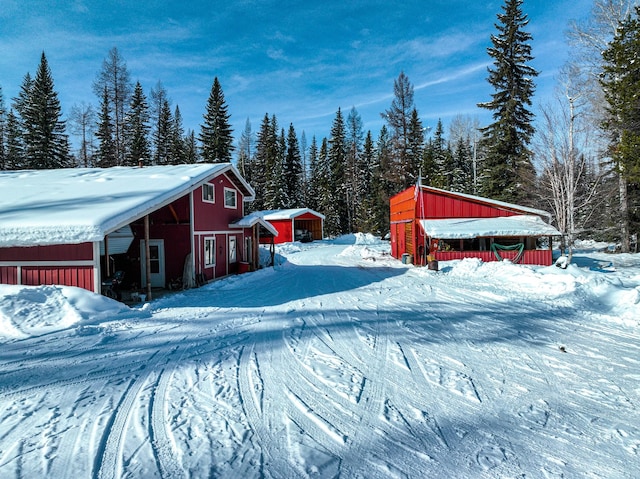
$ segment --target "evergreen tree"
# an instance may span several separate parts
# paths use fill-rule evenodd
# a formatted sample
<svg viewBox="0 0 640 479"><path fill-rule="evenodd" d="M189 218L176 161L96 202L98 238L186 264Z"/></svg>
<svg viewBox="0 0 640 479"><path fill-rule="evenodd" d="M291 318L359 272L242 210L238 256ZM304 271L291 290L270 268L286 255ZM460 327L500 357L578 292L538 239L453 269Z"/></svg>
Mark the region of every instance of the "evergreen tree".
<svg viewBox="0 0 640 479"><path fill-rule="evenodd" d="M112 167L117 165L116 147L113 133L114 127L111 117L109 105L109 97L107 88L105 85L100 107L100 111L96 136L99 142L98 146L96 166L103 167Z"/></svg>
<svg viewBox="0 0 640 479"><path fill-rule="evenodd" d="M126 145L127 141L125 132L127 111L132 91L129 73L125 62L117 48L113 47L103 61L102 68L99 72L93 85L94 93L100 98L102 103L105 104L110 117L112 140L112 145L115 161L114 165L121 165L125 163Z"/></svg>
<svg viewBox="0 0 640 479"><path fill-rule="evenodd" d="M1 85L0 87L0 170L4 170L7 169L6 149L7 117L7 112Z"/></svg>
<svg viewBox="0 0 640 479"><path fill-rule="evenodd" d="M360 185L362 193L362 199L355 214L355 223L356 229L360 231L375 232L379 233L379 229L377 229L375 224L372 220L374 217L375 193L374 186L374 178L377 168L377 161L374 142L372 138L371 131L368 131L364 141L361 165L360 168Z"/></svg>
<svg viewBox="0 0 640 479"><path fill-rule="evenodd" d="M347 184L345 178L347 159L347 153L346 132L345 123L339 107L331 129L331 136L329 140L328 158L330 170L329 176L331 201L329 208L325 224L330 235L337 235L349 232L348 213L348 193Z"/></svg>
<svg viewBox="0 0 640 479"><path fill-rule="evenodd" d="M250 164L249 175L251 179L251 184L256 194L256 199L252 202L251 207L254 211L265 210L265 200L267 188L267 172L271 162L270 157L271 123L268 113L266 113L261 123L260 129L257 135L255 155Z"/></svg>
<svg viewBox="0 0 640 479"><path fill-rule="evenodd" d="M420 170L424 151L424 129L416 109L414 108L411 113L411 117L408 131L407 152L407 161L408 173L415 178L417 178Z"/></svg>
<svg viewBox="0 0 640 479"><path fill-rule="evenodd" d="M529 63L533 60L530 43L532 36L524 30L528 23L527 16L523 14L521 7L524 0L505 0L502 13L497 15L499 22L496 26L499 34L491 36L492 47L488 48L488 53L494 62L494 67L489 69L488 82L496 89L491 101L478 104L479 107L493 111L493 123L484 128L482 143L486 149L481 194L494 199L527 203L531 193L526 187L533 184L534 171L528 146L534 132L532 124L533 114L528 108L535 89L533 78L539 74Z"/></svg>
<svg viewBox="0 0 640 479"><path fill-rule="evenodd" d="M284 178L284 163L285 159L286 143L284 129L282 129L280 134L277 133L278 124L275 115L272 118L270 128L270 148L271 150L269 166L267 172L267 188L265 202L266 208L271 210L284 208L287 203Z"/></svg>
<svg viewBox="0 0 640 479"><path fill-rule="evenodd" d="M415 183L418 172L414 170L415 163L410 151L409 139L411 119L414 108L414 89L407 76L402 72L394 83L394 98L390 108L381 115L390 127L391 139L391 153L394 166L388 172L393 183L393 189L397 192Z"/></svg>
<svg viewBox="0 0 640 479"><path fill-rule="evenodd" d="M200 161L197 145L195 134L194 130L189 130L186 135L184 139L184 163L191 164L196 163Z"/></svg>
<svg viewBox="0 0 640 479"><path fill-rule="evenodd" d="M309 168L307 184L307 195L305 204L310 208L317 211L320 209L319 192L320 188L319 184L320 180L319 165L319 153L316 138L317 137L313 136L309 150Z"/></svg>
<svg viewBox="0 0 640 479"><path fill-rule="evenodd" d="M24 161L24 153L20 128L20 123L12 108L7 115L6 130L6 146L5 169L10 170L17 170L26 168Z"/></svg>
<svg viewBox="0 0 640 479"><path fill-rule="evenodd" d="M365 192L363 188L362 179L363 173L363 163L362 154L364 133L363 132L363 123L360 115L353 106L347 117L346 126L346 137L347 157L346 159L344 184L347 200L347 231L351 232L355 230L357 212L360 210Z"/></svg>
<svg viewBox="0 0 640 479"><path fill-rule="evenodd" d="M28 168L39 169L45 169L62 168L71 166L69 145L65 122L61 118L61 106L54 88L53 79L44 51L41 57L41 61L31 88L29 92L28 102L23 110L24 142Z"/></svg>
<svg viewBox="0 0 640 479"><path fill-rule="evenodd" d="M607 117L603 125L610 136L610 152L621 181L620 190L620 220L622 247L623 251L628 252L631 232L636 230L636 236L640 223L640 206L631 199L640 197L640 112L638 99L640 95L640 65L638 61L638 51L640 51L640 6L636 6L633 14L620 23L615 36L608 49L603 52L604 65L601 81L607 105Z"/></svg>
<svg viewBox="0 0 640 479"><path fill-rule="evenodd" d="M230 162L232 158L232 152L234 149L232 133L232 129L229 122L230 116L223 92L217 77L215 77L207 104L204 122L201 126L201 132L198 138L201 144L202 156L203 161L209 163L219 163Z"/></svg>
<svg viewBox="0 0 640 479"><path fill-rule="evenodd" d="M453 166L451 178L450 189L452 191L471 194L473 193L472 150L471 142L469 138L465 139L463 137L459 137L454 150L452 158L453 161L452 166Z"/></svg>
<svg viewBox="0 0 640 479"><path fill-rule="evenodd" d="M253 144L253 136L251 123L249 118L247 118L244 129L238 142L237 167L247 182L251 183L250 170L249 165L251 161Z"/></svg>
<svg viewBox="0 0 640 479"><path fill-rule="evenodd" d="M324 137L318 155L317 182L318 210L325 215L324 229L327 236L334 236L340 233L340 219L335 200L335 192L333 189L333 183L329 150L329 141Z"/></svg>
<svg viewBox="0 0 640 479"><path fill-rule="evenodd" d="M169 164L176 164L172 155L173 137L173 120L169 103L166 97L162 102L158 116L156 128L153 137L155 147L154 160L154 164L162 165Z"/></svg>
<svg viewBox="0 0 640 479"><path fill-rule="evenodd" d="M187 141L184 130L182 116L178 105L176 105L171 126L170 137L170 156L172 164L183 164L187 163L186 154L186 143Z"/></svg>
<svg viewBox="0 0 640 479"><path fill-rule="evenodd" d="M150 148L148 135L150 130L148 104L141 85L138 81L135 86L128 112L126 124L127 153L125 159L125 166L136 166L141 160L144 164L148 164L150 159Z"/></svg>
<svg viewBox="0 0 640 479"><path fill-rule="evenodd" d="M283 176L285 199L285 208L295 208L302 207L302 161L296 133L292 123L290 125L287 137L286 152L284 161Z"/></svg>
<svg viewBox="0 0 640 479"><path fill-rule="evenodd" d="M392 195L396 193L395 186L390 177L390 171L393 165L392 152L392 141L386 126L383 125L379 133L376 148L376 159L374 165L371 191L373 195L371 231L379 232L383 236L388 232L390 227L389 214L389 200Z"/></svg>

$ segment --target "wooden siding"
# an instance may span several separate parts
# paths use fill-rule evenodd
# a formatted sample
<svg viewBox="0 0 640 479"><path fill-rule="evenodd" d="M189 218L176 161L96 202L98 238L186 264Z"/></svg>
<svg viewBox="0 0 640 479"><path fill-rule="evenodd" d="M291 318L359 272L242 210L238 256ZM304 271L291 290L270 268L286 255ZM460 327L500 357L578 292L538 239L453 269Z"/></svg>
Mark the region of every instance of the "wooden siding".
<svg viewBox="0 0 640 479"><path fill-rule="evenodd" d="M409 220L414 220L416 215L415 212L416 201L415 203L415 187L411 187L397 194L390 199L390 220L391 224L398 222L403 222Z"/></svg>
<svg viewBox="0 0 640 479"><path fill-rule="evenodd" d="M18 284L18 266L0 266L0 284L11 284L13 285Z"/></svg>
<svg viewBox="0 0 640 479"><path fill-rule="evenodd" d="M52 284L78 287L93 291L94 285L93 267L89 266L71 266L41 267L22 267L22 277L20 283L26 285L52 285Z"/></svg>
<svg viewBox="0 0 640 479"><path fill-rule="evenodd" d="M89 242L80 244L35 246L29 247L14 247L0 248L0 262L5 261L21 262L32 261L91 261L93 258L93 244Z"/></svg>
<svg viewBox="0 0 640 479"><path fill-rule="evenodd" d="M490 251L440 251L435 254L438 261L445 261L469 258L478 258L485 262L498 261L494 253ZM519 264L536 265L543 265L548 266L553 264L552 254L552 250L525 250L522 258ZM515 251L500 251L500 256L504 259L513 260L518 253Z"/></svg>
<svg viewBox="0 0 640 479"><path fill-rule="evenodd" d="M416 217L422 219L464 218L485 218L511 216L525 213L523 212L481 203L465 198L458 198L430 191L421 191L416 208Z"/></svg>

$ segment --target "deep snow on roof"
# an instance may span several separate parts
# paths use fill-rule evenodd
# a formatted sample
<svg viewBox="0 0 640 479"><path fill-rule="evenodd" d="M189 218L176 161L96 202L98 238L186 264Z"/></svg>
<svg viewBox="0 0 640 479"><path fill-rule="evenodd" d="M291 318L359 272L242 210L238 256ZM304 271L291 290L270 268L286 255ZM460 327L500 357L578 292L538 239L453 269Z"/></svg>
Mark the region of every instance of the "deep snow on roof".
<svg viewBox="0 0 640 479"><path fill-rule="evenodd" d="M268 221L273 220L293 219L306 213L310 213L322 219L326 219L324 215L308 208L293 208L291 209L267 210L254 212L249 216L255 215L260 217Z"/></svg>
<svg viewBox="0 0 640 479"><path fill-rule="evenodd" d="M421 189L438 193L442 193L451 196L451 195L482 203L488 204L507 209L520 211L524 213L529 213L550 218L551 214L546 211L515 204L478 196L469 194L454 192L425 185L421 185Z"/></svg>
<svg viewBox="0 0 640 479"><path fill-rule="evenodd" d="M459 218L449 219L419 220L425 233L430 237L444 239L469 239L479 237L522 236L558 236L562 234L554 227L545 223L539 216L522 215L488 218Z"/></svg>
<svg viewBox="0 0 640 479"><path fill-rule="evenodd" d="M239 174L230 163L215 164L169 165L145 167L79 168L44 170L2 171L0 177L0 246L26 246L56 244L74 244L84 242L102 241L105 235L158 208L173 201L213 176L232 170L240 178ZM244 186L253 196L253 190L244 182Z"/></svg>

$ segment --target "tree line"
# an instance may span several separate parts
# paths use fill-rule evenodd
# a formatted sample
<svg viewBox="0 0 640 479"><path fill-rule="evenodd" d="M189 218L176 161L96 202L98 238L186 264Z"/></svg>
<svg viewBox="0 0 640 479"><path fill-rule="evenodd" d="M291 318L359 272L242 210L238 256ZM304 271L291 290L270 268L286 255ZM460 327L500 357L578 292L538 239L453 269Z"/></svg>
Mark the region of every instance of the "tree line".
<svg viewBox="0 0 640 479"><path fill-rule="evenodd" d="M214 78L199 133L184 129L179 106L172 107L167 93L160 81L147 96L139 82L132 83L124 60L116 48L110 49L92 86L100 106L74 105L68 118L64 120L44 51L34 79L27 73L20 90L7 109L0 89L0 168L5 170L93 166L106 167L139 164L172 164L234 161L257 193L252 209L309 207L326 215L326 231L330 236L362 230L382 234L389 230L388 199L394 194L419 182L426 185L551 210L570 250L578 235L620 240L623 252L631 249L640 221L640 121L637 101L640 85L636 56L640 40L640 11L633 1L621 0L595 0L592 16L583 24L574 23L570 28L571 60L561 73L556 101L542 106L536 129L531 108L537 72L531 65L533 58L527 16L522 10L523 0L504 0L487 53L492 60L487 79L494 91L489 101L479 102L478 107L492 112L492 122L481 127L476 119L458 115L450 124L447 138L441 120L432 131L424 126L415 103L413 85L403 71L394 82L392 103L381 114L384 124L374 139L372 131L364 131L362 118L355 107L346 112L338 107L327 138L306 138L304 131L299 134L292 123L282 127L275 114L266 112L255 134L249 119L235 143L226 101L218 77ZM79 150L72 156L67 131L81 138Z"/></svg>

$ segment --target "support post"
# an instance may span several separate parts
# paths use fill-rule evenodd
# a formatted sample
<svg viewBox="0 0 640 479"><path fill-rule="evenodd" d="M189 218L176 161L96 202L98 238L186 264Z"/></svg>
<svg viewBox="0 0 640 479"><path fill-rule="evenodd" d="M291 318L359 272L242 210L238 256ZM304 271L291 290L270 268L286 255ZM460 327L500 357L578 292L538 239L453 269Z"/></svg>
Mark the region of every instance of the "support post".
<svg viewBox="0 0 640 479"><path fill-rule="evenodd" d="M150 250L149 215L144 216L144 226L145 248L145 255L146 287L146 296L148 301L152 301L151 282L151 263Z"/></svg>

